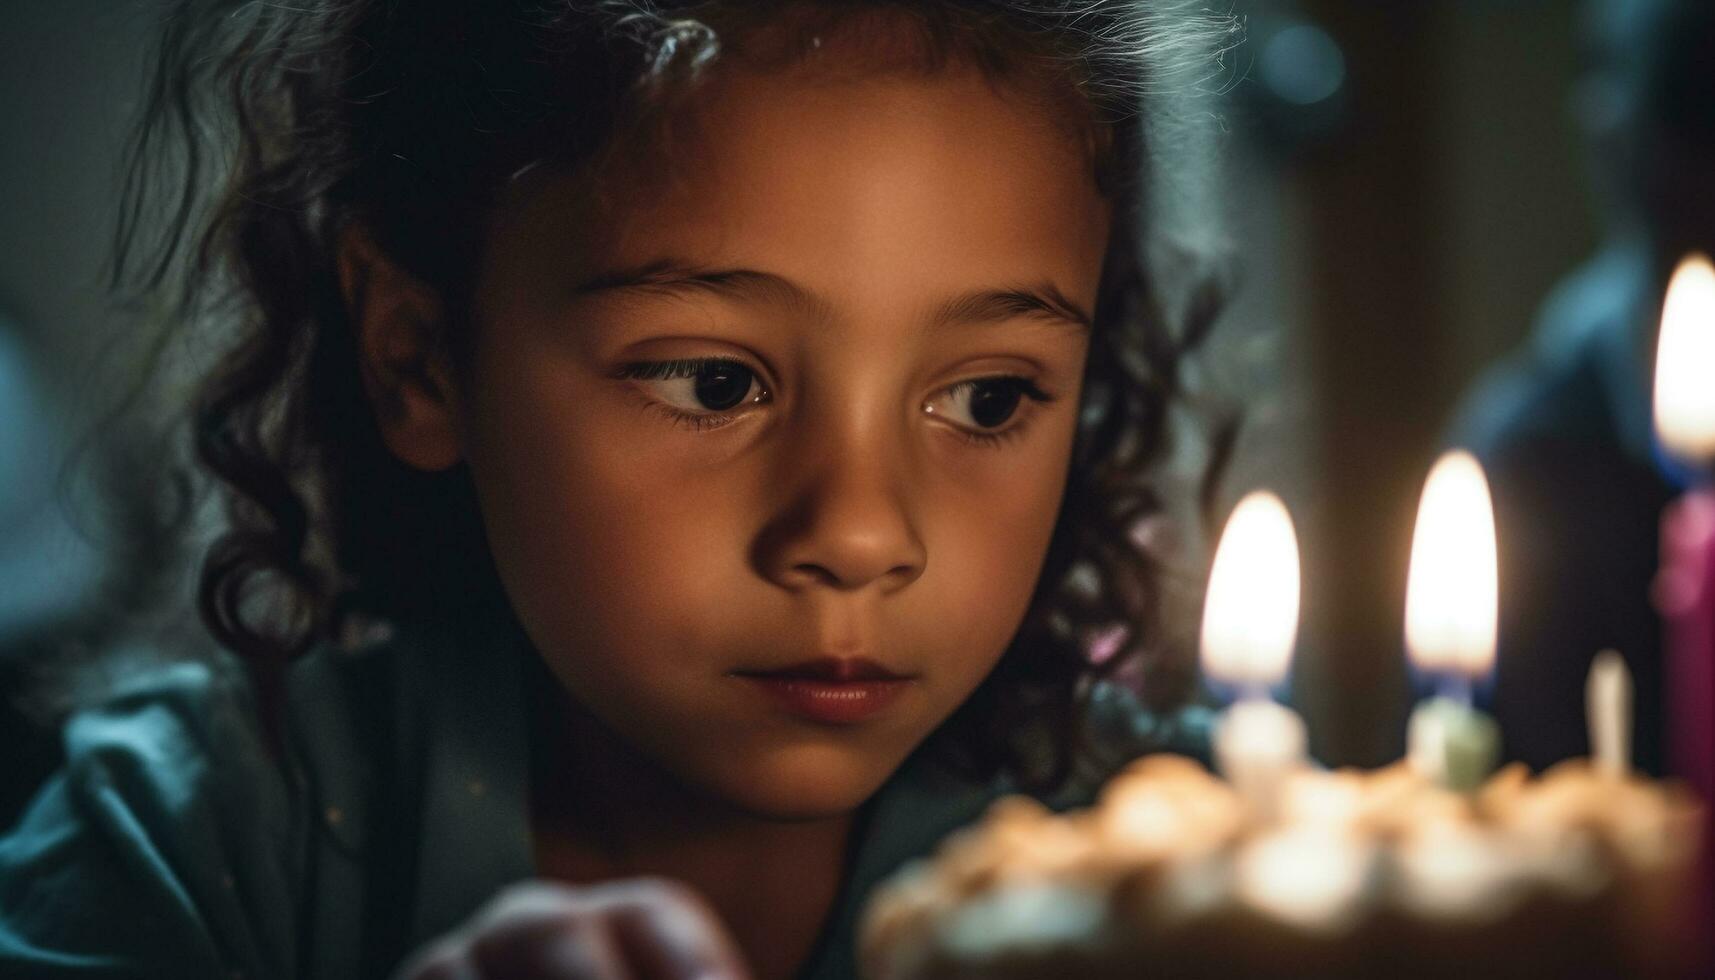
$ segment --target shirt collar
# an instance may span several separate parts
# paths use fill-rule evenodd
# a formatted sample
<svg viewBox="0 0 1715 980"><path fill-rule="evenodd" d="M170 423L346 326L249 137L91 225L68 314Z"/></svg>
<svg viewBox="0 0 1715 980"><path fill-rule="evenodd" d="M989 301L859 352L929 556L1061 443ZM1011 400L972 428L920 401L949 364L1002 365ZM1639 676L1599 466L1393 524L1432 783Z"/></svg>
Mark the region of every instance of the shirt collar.
<svg viewBox="0 0 1715 980"><path fill-rule="evenodd" d="M841 888L826 926L800 975L801 980L846 980L857 975L857 937L864 908L875 887L908 861L931 854L937 843L954 830L975 822L990 804L1010 789L1003 780L988 785L963 778L935 760L933 749L926 745L905 762L863 808L851 842Z"/></svg>

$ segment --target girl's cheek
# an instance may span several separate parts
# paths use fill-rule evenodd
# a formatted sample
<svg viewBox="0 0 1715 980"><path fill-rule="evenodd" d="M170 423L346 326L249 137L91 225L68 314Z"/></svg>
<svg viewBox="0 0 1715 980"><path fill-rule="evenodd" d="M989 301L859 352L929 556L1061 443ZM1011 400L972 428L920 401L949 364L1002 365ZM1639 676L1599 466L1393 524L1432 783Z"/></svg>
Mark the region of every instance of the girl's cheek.
<svg viewBox="0 0 1715 980"><path fill-rule="evenodd" d="M979 463L948 470L942 477L945 505L937 509L943 525L936 537L940 554L932 547L929 563L932 570L937 564L951 573L937 580L938 601L953 609L967 610L967 618L977 620L1004 644L1023 617L1049 543L1064 491L1064 473L1070 451L1052 442L1024 464Z"/></svg>

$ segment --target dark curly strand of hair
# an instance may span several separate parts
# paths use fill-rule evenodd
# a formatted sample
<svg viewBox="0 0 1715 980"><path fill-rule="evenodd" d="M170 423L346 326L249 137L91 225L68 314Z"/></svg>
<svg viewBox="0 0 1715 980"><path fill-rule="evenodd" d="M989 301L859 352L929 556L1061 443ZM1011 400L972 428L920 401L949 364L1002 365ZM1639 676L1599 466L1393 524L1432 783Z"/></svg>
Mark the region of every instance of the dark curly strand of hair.
<svg viewBox="0 0 1715 980"><path fill-rule="evenodd" d="M1011 772L1025 787L1055 787L1072 771L1087 682L1141 657L1151 703L1182 701L1190 689L1189 659L1160 639L1160 569L1130 531L1161 508L1146 472L1163 458L1181 360L1212 319L1215 303L1165 310L1147 235L1152 171L1207 167L1207 160L1177 153L1176 106L1197 96L1233 39L1234 23L1176 0L938 0L924 3L508 0L304 0L291 4L181 0L167 20L117 242L118 269L145 293L168 294L176 323L233 312L239 335L199 391L193 421L197 459L228 491L228 527L206 554L197 596L206 627L250 669L268 730L279 738L285 666L316 643L339 644L360 619L417 622L504 606L464 467L431 474L408 468L386 451L360 381L355 334L336 279L335 256L341 233L360 225L395 263L438 290L450 320L443 340L456 356L486 211L518 172L540 162L573 170L591 163L691 89L698 75L762 24L791 14L812 30L849 26L881 8L919 28L928 70L949 57L968 58L993 75L1030 73L1083 97L1103 188L1115 202L1117 224L1105 265L1071 478L1028 618L994 673L947 724L960 759L979 773ZM1093 663L1090 636L1118 624L1128 629L1122 653ZM141 230L165 208L159 240ZM213 159L224 178L204 193Z"/></svg>

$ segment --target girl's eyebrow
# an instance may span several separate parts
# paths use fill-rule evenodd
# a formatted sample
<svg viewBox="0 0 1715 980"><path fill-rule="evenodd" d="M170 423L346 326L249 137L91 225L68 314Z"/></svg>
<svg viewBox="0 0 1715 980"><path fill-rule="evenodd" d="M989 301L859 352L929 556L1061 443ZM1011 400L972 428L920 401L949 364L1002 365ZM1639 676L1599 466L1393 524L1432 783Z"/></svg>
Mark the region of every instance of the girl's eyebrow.
<svg viewBox="0 0 1715 980"><path fill-rule="evenodd" d="M974 291L950 300L941 307L932 321L937 325L955 323L993 323L1023 317L1068 327L1081 333L1092 330L1092 317L1066 296L1052 282L1044 281L1038 286Z"/></svg>
<svg viewBox="0 0 1715 980"><path fill-rule="evenodd" d="M815 323L833 319L832 305L812 291L776 273L744 268L708 268L672 259L662 259L636 266L603 272L574 287L574 297L621 290L638 290L669 294L700 292L738 301L775 302L802 313ZM957 324L992 324L1025 317L1083 333L1092 330L1093 318L1051 282L1045 280L1038 285L974 290L944 301L930 320L933 327Z"/></svg>

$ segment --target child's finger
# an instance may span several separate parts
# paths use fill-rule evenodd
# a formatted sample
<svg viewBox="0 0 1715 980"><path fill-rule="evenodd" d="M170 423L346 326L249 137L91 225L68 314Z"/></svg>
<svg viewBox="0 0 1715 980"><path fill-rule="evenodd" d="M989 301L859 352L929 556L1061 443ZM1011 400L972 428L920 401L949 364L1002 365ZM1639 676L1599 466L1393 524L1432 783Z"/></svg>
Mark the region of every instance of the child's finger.
<svg viewBox="0 0 1715 980"><path fill-rule="evenodd" d="M616 939L639 976L651 980L746 980L749 974L738 951L717 916L693 890L669 879L633 879L601 887L603 902L611 902L609 917Z"/></svg>
<svg viewBox="0 0 1715 980"><path fill-rule="evenodd" d="M600 914L573 913L550 917L529 916L498 922L478 934L470 944L470 958L482 978L531 978L535 980L631 980L639 974L627 963L609 925Z"/></svg>
<svg viewBox="0 0 1715 980"><path fill-rule="evenodd" d="M590 895L598 889L573 887L551 881L529 880L515 883L504 888L474 914L469 923L464 927L467 932L482 932L494 923L517 920L557 919L567 914L588 908L591 903Z"/></svg>
<svg viewBox="0 0 1715 980"><path fill-rule="evenodd" d="M394 980L480 980L475 968L468 957L464 943L455 937L444 940L424 950L407 960L394 974Z"/></svg>
<svg viewBox="0 0 1715 980"><path fill-rule="evenodd" d="M557 978L623 980L748 980L748 970L717 916L691 888L669 879L647 878L576 887L543 881L521 882L505 889L486 905L460 933L465 937L469 963L480 977Z"/></svg>

